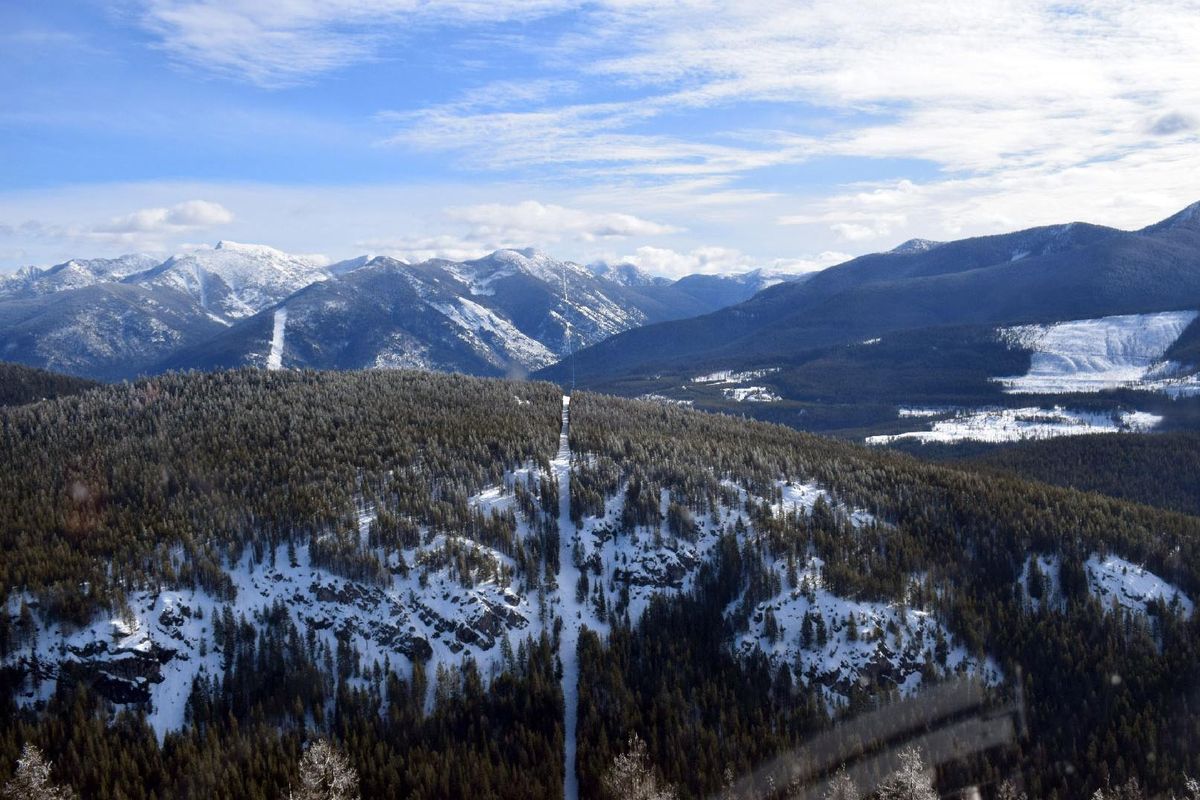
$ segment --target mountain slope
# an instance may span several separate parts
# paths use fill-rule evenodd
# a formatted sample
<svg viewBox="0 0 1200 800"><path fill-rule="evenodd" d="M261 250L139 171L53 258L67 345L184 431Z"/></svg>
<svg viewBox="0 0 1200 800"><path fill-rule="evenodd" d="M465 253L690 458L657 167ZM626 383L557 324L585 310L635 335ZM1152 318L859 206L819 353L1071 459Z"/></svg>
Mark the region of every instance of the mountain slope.
<svg viewBox="0 0 1200 800"><path fill-rule="evenodd" d="M767 289L746 302L703 317L649 327L614 338L595 349L577 354L577 371L601 380L636 371L650 371L685 360L715 361L732 356L782 358L820 346L848 343L894 331L945 325L975 325L1049 321L1200 307L1200 220L1183 211L1165 222L1134 233L1080 224L1063 225L947 243L923 250L868 255L826 270L799 285L785 284ZM560 377L563 368L545 374Z"/></svg>
<svg viewBox="0 0 1200 800"><path fill-rule="evenodd" d="M133 376L177 349L208 338L224 327L185 295L167 288L152 289L125 283L103 282L81 288L0 303L0 356L32 366L94 378L105 379Z"/></svg>
<svg viewBox="0 0 1200 800"><path fill-rule="evenodd" d="M9 275L0 275L0 301L30 298L94 285L98 283L118 280L150 269L160 263L155 257L141 254L131 254L112 259L75 259L44 269L30 267Z"/></svg>
<svg viewBox="0 0 1200 800"><path fill-rule="evenodd" d="M643 324L689 316L742 300L779 278L758 272L729 277L693 276L675 282L652 278L627 268L590 270L534 250L502 250L472 261L433 260L417 264L363 256L324 267L314 258L288 254L265 246L220 242L216 247L179 254L159 264L147 255L69 262L44 270L27 270L0 280L0 343L5 357L35 366L65 369L104 379L131 377L142 372L251 365L304 366L323 368L414 367L492 375L523 373L551 364L571 348L583 347Z"/></svg>
<svg viewBox="0 0 1200 800"><path fill-rule="evenodd" d="M743 303L696 318L649 326L614 337L538 374L543 377L566 381L572 371L582 385L620 394L657 397L847 436L919 435L931 426L955 427L956 435L972 435L951 417L984 413L1007 425L1012 414L1031 419L1069 401L1071 413L1121 420L1129 414L1147 414L1148 427L1191 426L1200 390L1194 346L1200 302L1200 216L1187 210L1143 231L1127 232L1076 223L868 255L818 273L803 283L772 286ZM720 382L700 380L703 375L724 371L754 377ZM1069 330L1078 332L1068 353L1050 346ZM1130 341L1155 345L1136 356L1121 351ZM1022 437L1021 425L1009 425L1004 436ZM1054 362L1054 380L1035 380ZM1097 372L1103 360L1126 367ZM1100 429L1127 430L1121 422L1103 423ZM1041 338L1019 335L1035 329L1047 334Z"/></svg>

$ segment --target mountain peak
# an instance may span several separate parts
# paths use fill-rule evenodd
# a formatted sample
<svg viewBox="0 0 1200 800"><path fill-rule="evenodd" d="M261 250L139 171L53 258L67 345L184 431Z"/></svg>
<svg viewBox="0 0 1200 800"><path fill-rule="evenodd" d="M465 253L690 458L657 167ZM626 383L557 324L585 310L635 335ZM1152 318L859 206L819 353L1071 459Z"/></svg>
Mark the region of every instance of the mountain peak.
<svg viewBox="0 0 1200 800"><path fill-rule="evenodd" d="M654 285L667 282L666 279L656 277L643 270L635 264L627 262L612 264L601 260L588 265L588 269L598 278L626 287L640 287Z"/></svg>
<svg viewBox="0 0 1200 800"><path fill-rule="evenodd" d="M909 254L926 252L942 244L942 242L918 238L914 238L906 241L887 252L897 254Z"/></svg>

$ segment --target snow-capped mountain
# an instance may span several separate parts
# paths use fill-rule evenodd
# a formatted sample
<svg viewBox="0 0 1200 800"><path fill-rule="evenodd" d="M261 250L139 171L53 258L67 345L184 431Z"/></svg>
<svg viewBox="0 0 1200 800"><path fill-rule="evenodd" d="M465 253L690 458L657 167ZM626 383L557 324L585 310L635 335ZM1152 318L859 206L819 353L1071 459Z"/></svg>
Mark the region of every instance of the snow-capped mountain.
<svg viewBox="0 0 1200 800"><path fill-rule="evenodd" d="M412 265L389 257L378 257L359 268L296 293L279 305L241 322L211 341L171 356L164 367L265 365L275 342L279 364L286 367L347 368L416 368L495 375L525 372L554 363L568 350L568 328L573 346L583 346L644 323L648 318L618 286L604 285L579 265L558 261L536 251L501 251L467 263L435 260Z"/></svg>
<svg viewBox="0 0 1200 800"><path fill-rule="evenodd" d="M322 260L307 256L288 254L270 247L223 241L211 249L200 249L174 256L155 268L125 279L142 286L170 288L192 297L202 309L226 321L247 317L307 286L331 277Z"/></svg>
<svg viewBox="0 0 1200 800"><path fill-rule="evenodd" d="M73 261L44 270L29 269L0 282L0 358L103 378L128 377L148 371L242 365L337 368L414 367L492 375L531 371L552 364L569 351L645 324L707 313L743 299L783 278L758 271L729 276L695 275L675 281L650 277L628 264L600 272L532 249L500 250L482 258L459 262L435 259L413 265L390 257L361 256L326 266L320 258L286 253L269 247L223 241L212 247L181 253L161 262L148 256Z"/></svg>
<svg viewBox="0 0 1200 800"><path fill-rule="evenodd" d="M9 275L0 275L0 301L11 299L27 298L91 286L98 283L116 281L150 269L159 264L161 259L145 254L130 254L115 258L75 259L47 268L28 267Z"/></svg>
<svg viewBox="0 0 1200 800"><path fill-rule="evenodd" d="M672 283L668 279L651 275L636 265L628 262L616 264L610 264L606 262L597 262L588 266L595 276L616 284L628 287L640 287L662 285Z"/></svg>

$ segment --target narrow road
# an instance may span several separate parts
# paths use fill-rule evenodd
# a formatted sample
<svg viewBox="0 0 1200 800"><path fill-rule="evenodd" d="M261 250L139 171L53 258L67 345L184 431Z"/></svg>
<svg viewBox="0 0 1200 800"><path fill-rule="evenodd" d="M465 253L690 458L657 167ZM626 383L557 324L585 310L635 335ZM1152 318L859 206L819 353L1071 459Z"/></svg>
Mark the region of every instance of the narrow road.
<svg viewBox="0 0 1200 800"><path fill-rule="evenodd" d="M559 653L563 668L562 689L564 700L564 800L578 800L578 778L576 770L576 750L579 666L577 648L581 623L580 607L574 598L580 571L573 563L572 550L576 532L570 513L570 475L569 418L570 396L565 394L562 399L562 425L558 452L551 464L558 485L559 505L558 531L559 535L558 607L563 623Z"/></svg>

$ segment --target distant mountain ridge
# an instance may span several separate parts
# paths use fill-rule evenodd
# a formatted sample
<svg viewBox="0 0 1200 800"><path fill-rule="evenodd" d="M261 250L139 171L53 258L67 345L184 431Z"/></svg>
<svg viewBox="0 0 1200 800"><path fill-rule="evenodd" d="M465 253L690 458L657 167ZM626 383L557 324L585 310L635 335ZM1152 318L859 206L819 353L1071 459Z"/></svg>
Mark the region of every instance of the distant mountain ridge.
<svg viewBox="0 0 1200 800"><path fill-rule="evenodd" d="M948 325L1017 324L1200 307L1200 216L1195 205L1159 223L1133 233L1084 223L1040 227L1011 233L915 247L908 243L890 252L866 255L814 274L808 281L771 286L747 301L697 318L663 323L624 333L576 355L577 369L600 380L689 360L760 357L783 358L812 348L860 341L890 332ZM561 369L547 371L546 377L562 376Z"/></svg>
<svg viewBox="0 0 1200 800"><path fill-rule="evenodd" d="M71 261L45 269L29 268L0 279L0 358L101 379L121 378L170 369L267 365L273 344L278 344L278 363L284 367L361 368L413 367L487 375L520 374L552 364L572 347L586 347L617 333L650 323L698 315L744 299L783 278L756 271L733 276L690 276L678 281L652 277L630 264L581 266L534 250L500 250L482 258L459 262L437 259L411 264L389 257L361 256L333 264L265 246L222 241L212 248L198 249L162 260L146 255Z"/></svg>
<svg viewBox="0 0 1200 800"><path fill-rule="evenodd" d="M1194 204L1164 220L1134 232L1077 222L947 242L909 241L888 252L864 255L795 282L768 287L748 300L711 313L627 331L576 353L572 363L550 366L536 376L607 392L682 403L880 443L893 442L897 433L932 440L958 437L991 440L1085 432L1195 428L1200 420L1200 204ZM1012 337L1017 329L1037 330L1044 337ZM1076 419L1075 427L1046 421ZM1137 353L1122 351L1142 341Z"/></svg>

